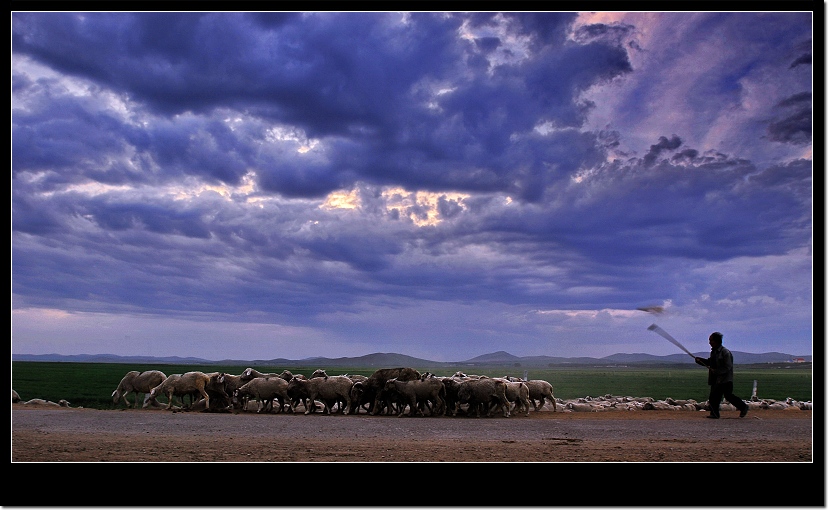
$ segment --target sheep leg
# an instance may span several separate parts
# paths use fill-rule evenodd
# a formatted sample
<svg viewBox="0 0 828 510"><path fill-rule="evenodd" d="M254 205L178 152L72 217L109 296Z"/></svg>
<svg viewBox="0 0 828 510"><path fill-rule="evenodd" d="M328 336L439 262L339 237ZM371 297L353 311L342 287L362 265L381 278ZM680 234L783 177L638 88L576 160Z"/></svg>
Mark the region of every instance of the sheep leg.
<svg viewBox="0 0 828 510"><path fill-rule="evenodd" d="M311 406L310 408L306 408L306 412L305 413L306 415L312 413L310 412L315 412L316 403L316 399L318 395L314 394L310 394L307 399L311 402ZM327 410L327 404L325 402L324 406L323 413Z"/></svg>
<svg viewBox="0 0 828 510"><path fill-rule="evenodd" d="M416 398L412 396L413 397L409 397L407 404L403 401L399 406L399 412L398 417L403 416L407 405L409 406L409 410L408 415L409 417L414 415L417 409Z"/></svg>
<svg viewBox="0 0 828 510"><path fill-rule="evenodd" d="M440 410L440 405L437 399L436 401L434 397L430 397L426 399L426 403L429 410L428 416L435 416Z"/></svg>
<svg viewBox="0 0 828 510"><path fill-rule="evenodd" d="M385 402L383 401L382 403L378 392L372 404L369 408L369 414L374 415L378 413L382 414L385 409Z"/></svg>
<svg viewBox="0 0 828 510"><path fill-rule="evenodd" d="M132 407L130 403L127 398L128 392L124 391L119 393L119 398L117 402L115 403L120 403L120 400L124 402L128 408Z"/></svg>
<svg viewBox="0 0 828 510"><path fill-rule="evenodd" d="M436 397L437 398L436 402L437 408L438 410L436 414L437 416L441 416L445 415L446 411L446 403L444 399L438 394Z"/></svg>
<svg viewBox="0 0 828 510"><path fill-rule="evenodd" d="M418 403L417 414L423 417L430 416L434 414L433 407L430 400L427 398L421 398L423 399L418 399ZM428 414L425 412L428 411Z"/></svg>
<svg viewBox="0 0 828 510"><path fill-rule="evenodd" d="M504 400L501 400L501 408L503 409L504 413L504 417L510 417L510 406L508 402Z"/></svg>
<svg viewBox="0 0 828 510"><path fill-rule="evenodd" d="M210 400L209 395L206 391L205 389L199 389L199 392L205 400L205 411L209 410L210 406Z"/></svg>
<svg viewBox="0 0 828 510"><path fill-rule="evenodd" d="M334 407L339 405L339 401L338 398L333 398L324 400L326 407L328 410L328 414L330 415L334 414ZM339 406L337 407L337 414L340 410Z"/></svg>
<svg viewBox="0 0 828 510"><path fill-rule="evenodd" d="M430 416L434 414L433 406L430 400L426 398L426 399L420 401L418 407L418 414L423 415L421 416L426 416L425 412L427 409Z"/></svg>
<svg viewBox="0 0 828 510"><path fill-rule="evenodd" d="M483 412L487 409L487 405L483 401L479 402L475 401L474 405L475 417L477 418L482 417ZM490 416L489 412L486 416Z"/></svg>

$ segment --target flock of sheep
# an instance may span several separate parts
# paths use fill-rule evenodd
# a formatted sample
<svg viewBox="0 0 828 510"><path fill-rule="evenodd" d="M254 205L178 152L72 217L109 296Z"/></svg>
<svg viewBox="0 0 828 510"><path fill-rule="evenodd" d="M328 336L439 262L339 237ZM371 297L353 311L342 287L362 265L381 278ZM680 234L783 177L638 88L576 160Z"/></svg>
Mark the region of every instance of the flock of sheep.
<svg viewBox="0 0 828 510"><path fill-rule="evenodd" d="M158 370L128 371L111 395L115 406L122 402L128 407L138 407L139 395L144 394L143 408L222 412L254 411L261 413L274 412L274 401L279 404L278 412L297 413L300 406L307 415L315 412L351 414L365 413L404 416L491 416L497 412L506 417L521 413L528 415L531 409L539 411L550 406L553 412L577 412L666 410L708 411L708 402L670 399L658 400L648 397L622 397L610 395L563 400L554 397L552 384L544 380L524 380L512 377L495 378L458 372L448 377L440 377L428 372L422 373L412 368L381 368L369 376L347 374L330 376L323 370L317 370L308 377L285 370L281 373L263 373L249 367L239 375L218 372L206 373L199 371L168 375ZM787 409L812 410L811 401L757 399L755 393L747 403L751 409ZM13 403L28 405L71 407L68 401L53 402L42 399L23 401L13 389ZM723 402L720 410L735 410L730 403ZM166 398L166 405L157 399L162 396ZM134 394L134 402L128 400L129 394Z"/></svg>
<svg viewBox="0 0 828 510"><path fill-rule="evenodd" d="M369 376L353 375L329 375L323 370L317 370L308 377L285 370L281 373L262 373L250 367L237 376L221 372L207 373L195 371L167 376L158 370L128 372L112 394L114 403L124 402L128 407L138 407L138 394L146 394L143 407L220 411L255 410L260 413L273 411L275 401L279 404L278 412L296 412L300 405L306 415L314 412L356 414L362 411L372 415L377 414L452 416L459 414L490 415L498 409L506 418L514 412L529 413L530 406L538 411L548 399L554 410L557 406L551 384L541 380L527 381L511 378L492 378L458 373L451 377L440 377L405 367L379 369ZM135 393L135 403L130 403L126 396ZM166 397L166 406L157 401L160 396ZM187 395L191 402L186 405Z"/></svg>
<svg viewBox="0 0 828 510"><path fill-rule="evenodd" d="M252 411L263 413L274 411L274 401L279 404L278 412L297 412L300 407L308 414L316 412L351 414L383 414L435 416L492 416L496 411L507 417L519 413L528 415L531 407L535 412L550 407L553 412L577 412L667 410L708 411L707 402L674 399L658 400L648 397L622 397L610 395L563 400L554 397L552 384L544 380L524 380L512 377L494 378L458 372L448 377L440 377L427 372L422 373L412 368L380 368L370 376L352 375L328 375L325 370L317 370L308 377L285 370L281 373L263 373L248 367L239 376L220 372L206 373L197 371L167 376L158 370L128 372L112 394L114 404L122 401L129 407L138 407L138 394L146 394L142 407L227 412ZM748 402L751 409L812 409L810 401L759 399L754 394ZM135 393L134 405L126 399L129 393ZM729 410L730 403L723 402L720 410ZM167 399L166 406L157 400L161 395ZM184 398L189 395L190 402L186 405Z"/></svg>

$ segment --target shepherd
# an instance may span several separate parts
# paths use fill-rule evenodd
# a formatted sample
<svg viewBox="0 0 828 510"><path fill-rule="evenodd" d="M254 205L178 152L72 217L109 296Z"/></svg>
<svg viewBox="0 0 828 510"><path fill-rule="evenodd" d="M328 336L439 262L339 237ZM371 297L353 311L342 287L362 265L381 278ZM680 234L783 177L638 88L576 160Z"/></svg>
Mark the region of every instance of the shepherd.
<svg viewBox="0 0 828 510"><path fill-rule="evenodd" d="M711 348L710 358L695 357L695 363L708 367L708 382L710 389L708 402L710 409L710 413L707 418L716 419L720 418L720 404L723 397L740 411L740 419L748 414L748 405L740 398L733 394L733 357L731 352L723 346L723 335L719 332L713 332L709 337L709 344Z"/></svg>

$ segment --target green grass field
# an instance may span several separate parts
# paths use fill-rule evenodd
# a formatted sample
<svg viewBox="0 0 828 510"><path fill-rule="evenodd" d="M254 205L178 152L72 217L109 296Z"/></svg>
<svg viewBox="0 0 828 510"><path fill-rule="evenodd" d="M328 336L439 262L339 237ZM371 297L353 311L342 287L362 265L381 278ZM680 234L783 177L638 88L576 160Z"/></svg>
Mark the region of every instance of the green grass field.
<svg viewBox="0 0 828 510"><path fill-rule="evenodd" d="M28 362L12 361L12 388L25 400L40 398L56 402L61 399L68 400L73 407L80 406L99 409L114 409L111 395L126 372L133 370L162 370L166 375L196 370L240 374L247 366L199 365L157 365L88 363ZM636 366L620 367L560 367L527 370L529 379L547 379L554 387L555 396L562 399L608 395L641 397L707 400L708 390L705 371L696 365L663 367ZM750 398L756 379L759 398L781 400L789 397L801 401L812 401L812 367L808 364L801 366L736 366L734 370L734 393L744 399ZM510 373L508 368L500 367L459 367L455 369L424 367L413 367L422 372L429 371L441 376L450 376L460 369L464 372L499 377L507 375L522 377L524 368ZM331 375L344 373L370 375L377 367L344 369L321 367L254 366L258 371L279 373L283 370L309 375L317 368L325 368Z"/></svg>

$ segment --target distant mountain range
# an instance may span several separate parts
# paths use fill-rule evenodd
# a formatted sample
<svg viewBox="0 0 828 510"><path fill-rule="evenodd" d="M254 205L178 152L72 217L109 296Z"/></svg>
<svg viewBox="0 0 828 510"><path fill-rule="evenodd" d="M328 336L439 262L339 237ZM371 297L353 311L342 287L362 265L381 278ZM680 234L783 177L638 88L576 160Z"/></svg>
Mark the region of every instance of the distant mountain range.
<svg viewBox="0 0 828 510"><path fill-rule="evenodd" d="M437 362L395 353L375 353L357 357L346 357L336 358L316 357L294 360L282 358L249 360L226 359L217 361L191 357L122 356L107 354L60 355L56 354L35 355L27 354L11 354L14 361L113 363L195 365L302 366L323 368L332 367L422 367L501 366L535 368L566 365L579 366L693 364L694 360L685 354L658 356L643 353L625 354L620 353L600 358L535 356L518 357L502 350L463 361L449 362ZM797 356L776 352L758 354L733 351L734 361L736 365L777 363L812 362L812 355ZM709 351L696 353L697 356L708 357Z"/></svg>

